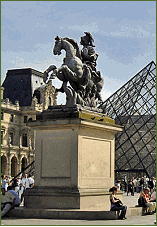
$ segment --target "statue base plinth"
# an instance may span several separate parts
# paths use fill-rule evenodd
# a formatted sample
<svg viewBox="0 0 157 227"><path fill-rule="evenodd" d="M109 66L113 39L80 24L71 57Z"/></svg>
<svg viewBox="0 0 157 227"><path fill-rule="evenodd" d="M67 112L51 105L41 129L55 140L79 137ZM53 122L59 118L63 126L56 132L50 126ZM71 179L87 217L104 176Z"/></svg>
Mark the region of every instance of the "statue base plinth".
<svg viewBox="0 0 157 227"><path fill-rule="evenodd" d="M89 210L109 210L110 204L109 198L109 194L108 190L102 189L91 189L79 190L67 188L55 188L39 186L32 189L27 189L27 191L25 197L25 204L26 208L47 209L78 209L83 211L84 210L88 211ZM119 194L122 195L122 193Z"/></svg>
<svg viewBox="0 0 157 227"><path fill-rule="evenodd" d="M93 210L109 210L110 206L109 195L109 188L114 185L114 144L115 132L122 131L122 127L115 125L114 121L101 113L88 110L75 106L71 108L60 108L50 108L39 115L36 121L31 121L27 124L36 130L36 145L35 168L35 187L31 189L26 190L25 199L25 206L29 208L37 208L70 209Z"/></svg>

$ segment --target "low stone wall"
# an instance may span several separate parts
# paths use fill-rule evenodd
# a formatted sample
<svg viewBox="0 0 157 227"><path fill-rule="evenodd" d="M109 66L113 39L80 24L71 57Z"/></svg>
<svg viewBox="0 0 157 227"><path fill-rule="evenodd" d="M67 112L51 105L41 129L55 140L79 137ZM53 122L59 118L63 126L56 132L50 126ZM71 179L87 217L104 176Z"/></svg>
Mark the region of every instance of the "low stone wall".
<svg viewBox="0 0 157 227"><path fill-rule="evenodd" d="M17 208L15 208L11 210L8 214L8 216L12 217L21 218L31 218L37 219L35 218L46 219L59 219L86 220L114 220L118 219L118 212L116 211L92 211L68 210L48 209L33 209L21 207ZM127 211L127 217L132 216L137 216L142 214L142 208L140 207L130 207Z"/></svg>

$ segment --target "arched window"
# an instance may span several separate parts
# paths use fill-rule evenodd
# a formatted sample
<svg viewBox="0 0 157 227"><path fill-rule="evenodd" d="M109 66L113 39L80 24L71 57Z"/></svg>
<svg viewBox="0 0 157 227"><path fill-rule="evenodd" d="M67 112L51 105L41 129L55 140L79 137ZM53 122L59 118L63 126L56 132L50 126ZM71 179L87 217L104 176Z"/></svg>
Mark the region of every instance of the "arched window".
<svg viewBox="0 0 157 227"><path fill-rule="evenodd" d="M27 166L27 158L25 157L22 158L21 167L21 168L22 173Z"/></svg>
<svg viewBox="0 0 157 227"><path fill-rule="evenodd" d="M27 139L27 133L23 133L25 134L22 134L22 145L23 147L27 147L28 146Z"/></svg>
<svg viewBox="0 0 157 227"><path fill-rule="evenodd" d="M1 112L1 120L4 120L4 114L5 113Z"/></svg>
<svg viewBox="0 0 157 227"><path fill-rule="evenodd" d="M51 106L51 98L49 96L48 101L48 106Z"/></svg>
<svg viewBox="0 0 157 227"><path fill-rule="evenodd" d="M1 174L3 175L7 175L7 160L6 156L2 155L4 156L1 156Z"/></svg>
<svg viewBox="0 0 157 227"><path fill-rule="evenodd" d="M10 121L13 122L14 122L14 116L15 115L11 114Z"/></svg>
<svg viewBox="0 0 157 227"><path fill-rule="evenodd" d="M14 155L11 160L11 176L13 177L17 175L17 159Z"/></svg>
<svg viewBox="0 0 157 227"><path fill-rule="evenodd" d="M37 96L36 97L38 101L38 103L41 103L41 98L40 91L39 90L35 90L33 96L33 97Z"/></svg>
<svg viewBox="0 0 157 227"><path fill-rule="evenodd" d="M12 132L9 133L10 139L10 144L13 145L13 141L14 133Z"/></svg>
<svg viewBox="0 0 157 227"><path fill-rule="evenodd" d="M26 116L24 116L24 123L26 123L28 119L28 117Z"/></svg>
<svg viewBox="0 0 157 227"><path fill-rule="evenodd" d="M14 141L15 129L12 127L8 129L9 133L8 131L8 140L9 144L14 145Z"/></svg>
<svg viewBox="0 0 157 227"><path fill-rule="evenodd" d="M6 127L2 125L1 128L1 144L3 144L4 135L5 133Z"/></svg>
<svg viewBox="0 0 157 227"><path fill-rule="evenodd" d="M1 131L1 144L3 144L4 131Z"/></svg>

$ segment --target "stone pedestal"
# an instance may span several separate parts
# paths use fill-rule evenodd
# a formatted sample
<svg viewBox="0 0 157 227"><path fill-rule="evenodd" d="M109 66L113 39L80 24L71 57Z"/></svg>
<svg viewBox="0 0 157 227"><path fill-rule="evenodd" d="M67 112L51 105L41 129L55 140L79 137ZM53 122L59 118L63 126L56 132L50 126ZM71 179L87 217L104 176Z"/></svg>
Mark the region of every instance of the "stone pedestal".
<svg viewBox="0 0 157 227"><path fill-rule="evenodd" d="M52 107L38 116L36 121L29 122L28 125L32 127L36 130L36 143L35 166L35 188L26 190L25 201L25 206L28 208L41 208L68 209L91 210L109 210L110 206L109 195L109 188L114 185L115 139L115 133L123 129L119 126L115 125L114 121L101 113L98 113L74 106L73 108L67 108L63 106L58 107Z"/></svg>

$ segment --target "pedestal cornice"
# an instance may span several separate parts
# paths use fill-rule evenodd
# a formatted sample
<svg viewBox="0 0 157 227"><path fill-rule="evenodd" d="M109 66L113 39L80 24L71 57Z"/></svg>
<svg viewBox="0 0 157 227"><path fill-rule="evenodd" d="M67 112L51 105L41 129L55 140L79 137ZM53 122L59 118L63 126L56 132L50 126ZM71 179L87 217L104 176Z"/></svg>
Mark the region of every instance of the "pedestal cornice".
<svg viewBox="0 0 157 227"><path fill-rule="evenodd" d="M115 125L115 121L106 115L105 115L100 112L95 112L76 105L76 106L71 107L61 106L53 106L48 109L37 115L37 117L36 121L28 121L27 124L28 126L33 127L36 129L46 129L48 130L54 128L62 127L66 128L70 128L77 125L81 127L95 128L95 127L100 129L101 130L105 129L106 130L115 131L115 133L123 130L123 126Z"/></svg>

